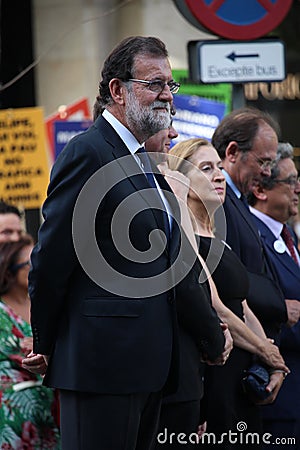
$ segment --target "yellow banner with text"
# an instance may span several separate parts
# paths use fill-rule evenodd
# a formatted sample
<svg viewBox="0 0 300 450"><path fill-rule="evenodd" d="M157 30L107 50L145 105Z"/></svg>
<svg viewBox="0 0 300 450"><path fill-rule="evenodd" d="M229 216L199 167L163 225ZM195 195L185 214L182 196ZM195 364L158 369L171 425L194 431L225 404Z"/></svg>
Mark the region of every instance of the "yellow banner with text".
<svg viewBox="0 0 300 450"><path fill-rule="evenodd" d="M46 147L44 117L42 108L38 107L32 107L30 108L24 108L0 110L0 198L8 203L12 204L22 209L27 209L40 208L46 196L46 192L49 181L49 161Z"/></svg>

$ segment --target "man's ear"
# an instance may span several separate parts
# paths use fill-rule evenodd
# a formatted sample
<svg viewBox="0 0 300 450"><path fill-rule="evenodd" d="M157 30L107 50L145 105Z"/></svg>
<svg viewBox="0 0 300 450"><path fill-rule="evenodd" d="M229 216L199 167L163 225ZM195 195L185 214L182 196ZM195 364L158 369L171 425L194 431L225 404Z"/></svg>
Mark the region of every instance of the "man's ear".
<svg viewBox="0 0 300 450"><path fill-rule="evenodd" d="M114 102L122 106L125 102L125 87L123 83L120 79L116 78L113 78L109 83L109 87L112 98Z"/></svg>
<svg viewBox="0 0 300 450"><path fill-rule="evenodd" d="M240 152L239 146L238 145L236 141L231 141L228 145L225 152L226 158L226 159L232 163L235 163L238 155Z"/></svg>
<svg viewBox="0 0 300 450"><path fill-rule="evenodd" d="M256 198L258 200L262 201L266 201L268 197L267 192L268 191L259 185L260 184L255 183L252 188L251 190L253 194Z"/></svg>

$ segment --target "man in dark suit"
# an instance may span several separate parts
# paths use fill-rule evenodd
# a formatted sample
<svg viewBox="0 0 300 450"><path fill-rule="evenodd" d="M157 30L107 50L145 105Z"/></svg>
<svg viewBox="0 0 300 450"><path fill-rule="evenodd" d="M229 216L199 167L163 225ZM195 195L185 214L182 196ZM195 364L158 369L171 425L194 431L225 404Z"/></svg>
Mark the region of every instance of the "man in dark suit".
<svg viewBox="0 0 300 450"><path fill-rule="evenodd" d="M178 442L178 436L182 436L183 432L187 437L197 432L201 419L200 402L203 395L204 359L204 355L199 354L196 334L192 335L190 330L191 328L186 319L188 309L182 308L183 304L179 301L177 304L177 308L179 323L178 331L179 339L179 369L178 388L174 394L164 396L161 408L160 415L159 429L157 437L157 447L177 449L182 447L182 443ZM160 170L164 173L167 167L167 155L170 149L171 140L176 138L178 134L172 124L172 117L171 124L167 129L160 131L148 139L145 143L146 150L159 165ZM200 304L200 309L196 312L194 306L191 310L191 314L198 318L196 328L203 333L207 325L207 317ZM171 185L176 195L180 197L188 191L188 184L183 182L174 183L174 179ZM211 297L207 280L202 286L207 298ZM183 303L186 302L186 283L182 287L185 292L182 293ZM184 445L187 449L194 448L194 444L188 442ZM197 287L200 273L195 274L194 282ZM174 116L176 112L173 104L170 115ZM191 292L193 282L190 278L188 287ZM202 318L202 324L198 323L200 318ZM188 218L189 212L185 211Z"/></svg>
<svg viewBox="0 0 300 450"><path fill-rule="evenodd" d="M287 143L280 143L278 147L276 163L272 168L271 176L264 178L254 187L249 199L250 209L254 216L254 220L260 234L265 249L275 269L281 288L294 316L292 322L283 327L280 340L280 350L291 372L282 387L274 404L264 408L264 428L266 432L270 432L274 436L296 438L299 447L300 439L300 387L299 383L300 371L300 327L299 318L300 296L300 260L295 235L287 224L288 219L298 214L298 209L300 189L300 183L293 159L293 147ZM282 446L282 448L295 448L295 444Z"/></svg>
<svg viewBox="0 0 300 450"><path fill-rule="evenodd" d="M280 325L286 322L287 318L286 307L283 296L279 288L274 292L276 282L273 276L272 267L266 261L257 229L254 223L245 198L259 179L265 175L270 175L271 165L276 156L278 141L278 126L269 115L252 108L242 108L232 112L224 118L216 129L212 138L212 143L218 152L221 159L227 184L225 201L223 208L219 208L216 215L216 226L218 234L226 241L239 257L248 270L250 287L247 298L248 304L261 323L268 337L279 340ZM271 403L276 397L284 378L284 373L276 372L270 376L275 384L272 395L266 400ZM258 277L268 277L268 280L263 278L261 283L267 284L269 291L257 289ZM274 305L269 302L276 298ZM267 281L271 278L271 282Z"/></svg>
<svg viewBox="0 0 300 450"><path fill-rule="evenodd" d="M24 367L43 372L43 360L48 365L44 381L45 385L60 389L62 441L64 450L95 450L136 449L145 450L154 446L162 391L176 388L178 367L177 328L175 301L175 291L183 291L189 304L189 288L192 293L190 301L203 300L203 292L199 283L191 289L188 281L195 262L194 255L182 244L178 206L164 177L152 174L154 167L144 155L143 144L150 136L169 126L171 99L180 86L173 79L165 45L157 38L136 36L123 40L107 58L103 66L99 100L102 113L88 131L73 138L58 158L52 170L47 199L43 208L44 222L40 230L38 243L33 251L29 290L32 304L31 319L34 341L33 353L24 361ZM224 337L217 315L206 301L208 322L205 330L209 332L198 340L199 349L216 359L223 351ZM187 290L182 288L185 278Z"/></svg>

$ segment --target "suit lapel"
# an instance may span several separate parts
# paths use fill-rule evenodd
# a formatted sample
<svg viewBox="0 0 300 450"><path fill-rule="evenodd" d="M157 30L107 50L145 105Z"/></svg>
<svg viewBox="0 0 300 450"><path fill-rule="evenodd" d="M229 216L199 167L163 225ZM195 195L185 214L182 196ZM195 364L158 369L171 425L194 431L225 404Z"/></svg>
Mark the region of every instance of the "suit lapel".
<svg viewBox="0 0 300 450"><path fill-rule="evenodd" d="M149 190L149 184L145 175L141 169L138 163L132 155L122 140L109 123L100 116L95 123L95 127L99 128L106 141L111 145L112 150L112 154L129 181L143 198L150 208L159 229L163 229L164 227L162 216L157 209L153 209L153 205L157 205L156 193L151 194L151 190ZM167 183L157 167L151 159L151 162L155 176L162 190L171 194L166 196L173 215L177 220L179 216L180 218L179 207L174 195L168 183ZM178 227L173 226L170 241L170 251L175 251L177 246L173 244L179 242L179 235Z"/></svg>
<svg viewBox="0 0 300 450"><path fill-rule="evenodd" d="M253 222L250 211L247 210L240 199L239 200L233 191L227 183L227 188L226 186L227 191L228 199L232 204L238 211L240 215L244 220L247 225L247 226L251 231L261 246L261 243L258 231Z"/></svg>
<svg viewBox="0 0 300 450"><path fill-rule="evenodd" d="M269 228L259 219L257 217L256 219L259 224L259 228L261 232L261 236L267 247L271 253L273 253L274 257L278 260L279 264L281 264L290 272L299 279L299 272L300 268L294 262L287 252L281 253L274 251L274 243L276 240L276 238Z"/></svg>

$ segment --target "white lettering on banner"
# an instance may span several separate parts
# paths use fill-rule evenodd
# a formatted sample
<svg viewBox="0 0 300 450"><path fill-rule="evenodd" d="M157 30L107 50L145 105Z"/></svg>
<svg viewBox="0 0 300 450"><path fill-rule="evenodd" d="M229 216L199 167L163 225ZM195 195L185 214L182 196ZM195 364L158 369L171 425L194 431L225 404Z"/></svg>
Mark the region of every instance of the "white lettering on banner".
<svg viewBox="0 0 300 450"><path fill-rule="evenodd" d="M211 139L213 134L215 130L215 128L209 127L204 125L200 125L193 123L178 121L174 121L174 126L176 130L180 135L183 134L187 135L187 138L191 138L191 136L198 137L205 137L203 138Z"/></svg>
<svg viewBox="0 0 300 450"><path fill-rule="evenodd" d="M198 123L202 125L207 125L213 127L217 127L219 123L219 119L216 115L210 114L201 113L197 112L192 112L194 111L179 109L180 108L176 109L176 119L177 119L189 122Z"/></svg>
<svg viewBox="0 0 300 450"><path fill-rule="evenodd" d="M57 134L57 143L62 144L66 144L70 139L79 134L82 133L82 130L78 131L59 131Z"/></svg>

